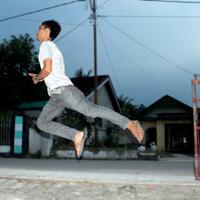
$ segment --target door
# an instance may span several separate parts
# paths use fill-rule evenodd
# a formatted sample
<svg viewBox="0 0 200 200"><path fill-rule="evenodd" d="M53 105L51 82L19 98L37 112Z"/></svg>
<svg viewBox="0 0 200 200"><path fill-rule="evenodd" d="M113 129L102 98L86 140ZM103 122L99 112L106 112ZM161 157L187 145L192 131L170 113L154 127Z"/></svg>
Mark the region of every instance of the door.
<svg viewBox="0 0 200 200"><path fill-rule="evenodd" d="M165 127L165 146L167 151L177 153L193 153L194 146L193 137L193 131L192 124L166 124Z"/></svg>

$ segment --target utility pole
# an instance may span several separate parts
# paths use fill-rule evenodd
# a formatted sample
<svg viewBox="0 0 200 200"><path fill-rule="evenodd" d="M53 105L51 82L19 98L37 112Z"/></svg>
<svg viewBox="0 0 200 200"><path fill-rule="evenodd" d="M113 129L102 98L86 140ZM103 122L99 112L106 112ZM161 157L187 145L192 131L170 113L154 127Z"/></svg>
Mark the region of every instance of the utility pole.
<svg viewBox="0 0 200 200"><path fill-rule="evenodd" d="M194 154L195 158L194 163L195 176L196 180L200 180L200 133L199 116L199 108L198 104L200 100L200 99L197 94L198 88L199 90L198 86L200 85L200 78L199 80L200 75L196 75L195 73L194 78L192 81L192 91L193 109L193 117L194 141Z"/></svg>
<svg viewBox="0 0 200 200"><path fill-rule="evenodd" d="M97 104L98 104L98 93L97 86L98 88L97 71L97 30L96 32L97 23L96 6L96 0L93 0L93 3L92 0L88 0L90 1L90 6L92 10L93 29L93 37L94 53L94 89L95 87L94 94L94 103ZM97 148L98 142L98 119L95 119L95 145Z"/></svg>

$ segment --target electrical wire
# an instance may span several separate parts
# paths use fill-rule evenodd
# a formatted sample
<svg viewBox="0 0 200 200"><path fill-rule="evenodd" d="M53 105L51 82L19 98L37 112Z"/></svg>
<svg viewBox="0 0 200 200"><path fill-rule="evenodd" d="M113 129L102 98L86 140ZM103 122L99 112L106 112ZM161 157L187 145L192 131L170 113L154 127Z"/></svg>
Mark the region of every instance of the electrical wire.
<svg viewBox="0 0 200 200"><path fill-rule="evenodd" d="M190 71L178 65L167 58L158 53L152 49L148 47L139 41L134 38L132 38L134 37L126 33L122 30L117 27L109 22L103 18L100 18L116 30L125 36L133 41L137 44L153 54L165 61L173 66L174 66L182 71L184 71L186 73L191 75L192 73L192 75L195 74Z"/></svg>
<svg viewBox="0 0 200 200"><path fill-rule="evenodd" d="M25 13L16 15L14 16L8 17L1 19L0 18L0 22L9 21L7 20L15 19L19 17L20 17L36 13L48 10L55 8L64 6L75 3L82 1L87 1L85 0L76 0L68 2L67 2L60 4L59 4L52 6L40 9Z"/></svg>
<svg viewBox="0 0 200 200"><path fill-rule="evenodd" d="M41 20L26 18L18 18L14 20L25 21L32 22L39 23L37 22L41 23ZM65 26L74 26L78 24L73 23L61 22L58 23Z"/></svg>
<svg viewBox="0 0 200 200"><path fill-rule="evenodd" d="M133 60L133 56L131 56L131 57L126 54L128 53L126 53L120 48L109 39L107 39L108 44L109 43L123 55L129 62L135 66L149 78L153 81L160 87L163 89L165 89L165 90L170 92L170 93L174 94L174 92L170 91L172 90L168 88L159 81L152 76L152 75L148 73L137 63Z"/></svg>
<svg viewBox="0 0 200 200"><path fill-rule="evenodd" d="M195 16L192 15L188 16L180 15L181 16L173 15L175 16L171 15L98 15L98 17L113 18L200 18L200 16L199 15Z"/></svg>
<svg viewBox="0 0 200 200"><path fill-rule="evenodd" d="M111 67L112 71L117 83L119 89L121 94L123 94L122 90L117 77L116 73L114 69L114 67L109 54L108 49L106 45L105 41L103 37L102 31L100 30L99 25L97 28L99 29L97 29L101 38L105 51L108 61Z"/></svg>
<svg viewBox="0 0 200 200"><path fill-rule="evenodd" d="M89 17L87 18L80 23L69 31L62 36L56 40L55 41L56 43L64 38L78 28L88 21Z"/></svg>
<svg viewBox="0 0 200 200"><path fill-rule="evenodd" d="M175 3L190 4L200 4L200 1L188 1L174 0L139 0L142 1L154 2L169 3Z"/></svg>
<svg viewBox="0 0 200 200"><path fill-rule="evenodd" d="M109 0L105 0L102 4L97 7L97 9L99 9L103 7L103 6L109 2Z"/></svg>

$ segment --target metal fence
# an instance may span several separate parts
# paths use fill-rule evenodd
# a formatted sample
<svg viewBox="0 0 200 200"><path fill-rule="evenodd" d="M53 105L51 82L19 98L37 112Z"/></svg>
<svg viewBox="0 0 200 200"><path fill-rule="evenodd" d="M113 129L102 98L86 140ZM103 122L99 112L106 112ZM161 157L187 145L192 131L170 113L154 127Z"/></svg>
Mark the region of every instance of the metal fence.
<svg viewBox="0 0 200 200"><path fill-rule="evenodd" d="M0 153L9 153L11 150L11 141L12 125L13 113L9 112L2 112L4 113L0 113Z"/></svg>

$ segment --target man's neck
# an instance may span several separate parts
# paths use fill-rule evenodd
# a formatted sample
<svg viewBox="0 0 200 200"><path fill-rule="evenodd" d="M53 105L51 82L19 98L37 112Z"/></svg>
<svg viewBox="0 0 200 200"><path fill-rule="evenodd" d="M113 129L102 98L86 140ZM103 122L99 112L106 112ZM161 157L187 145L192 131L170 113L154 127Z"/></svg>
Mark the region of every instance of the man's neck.
<svg viewBox="0 0 200 200"><path fill-rule="evenodd" d="M46 39L41 41L40 42L41 45L43 42L51 41L51 39Z"/></svg>

